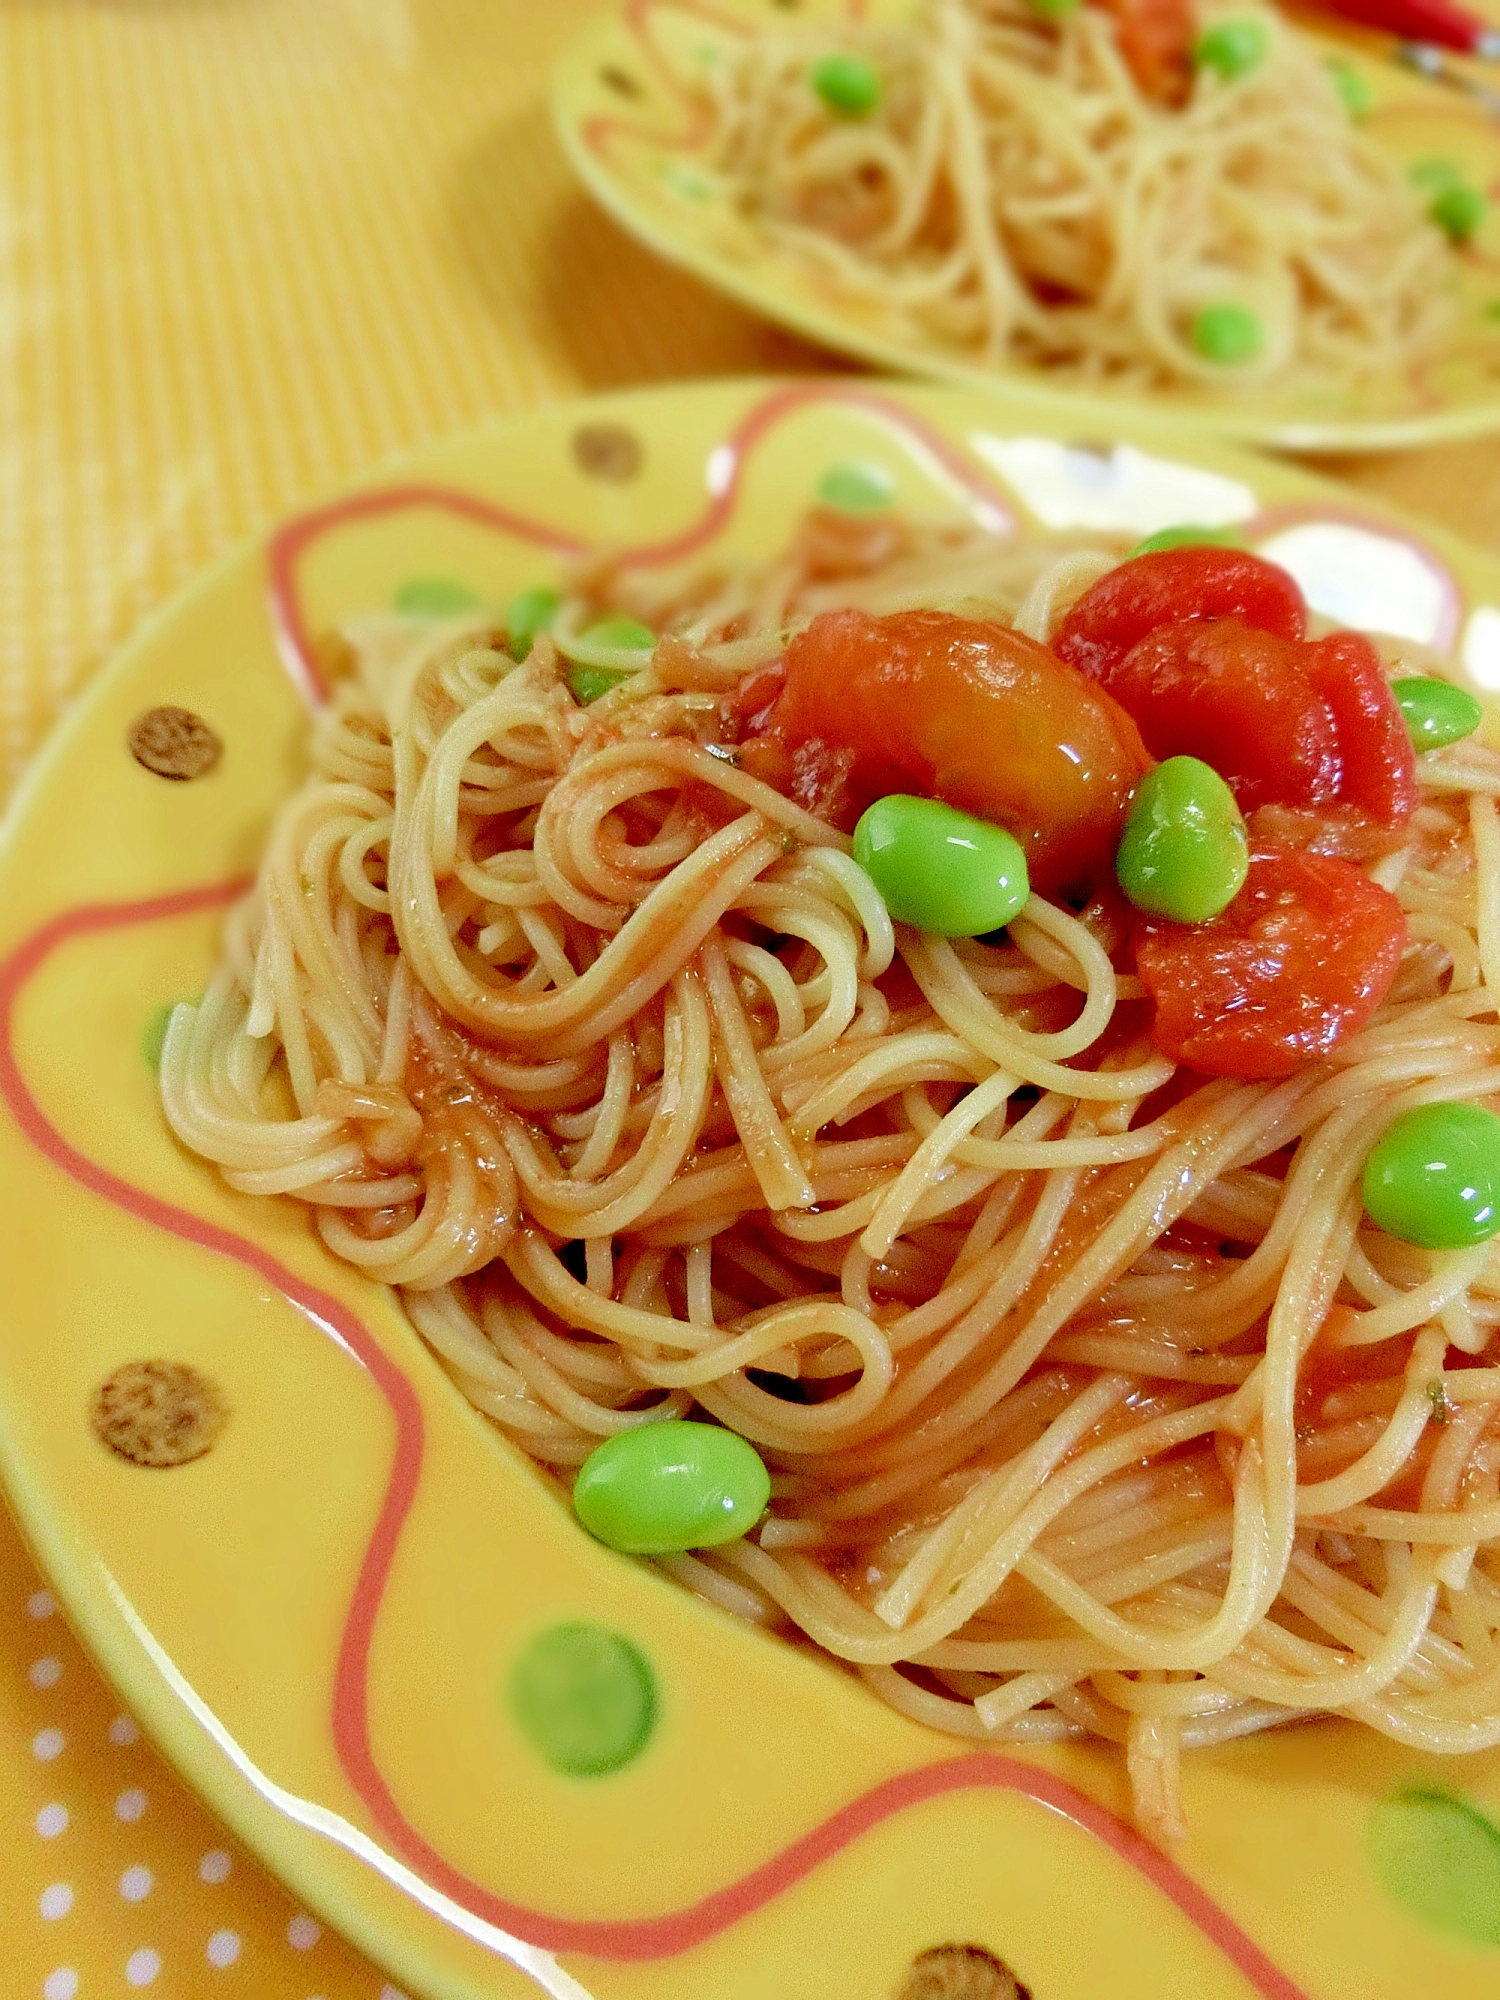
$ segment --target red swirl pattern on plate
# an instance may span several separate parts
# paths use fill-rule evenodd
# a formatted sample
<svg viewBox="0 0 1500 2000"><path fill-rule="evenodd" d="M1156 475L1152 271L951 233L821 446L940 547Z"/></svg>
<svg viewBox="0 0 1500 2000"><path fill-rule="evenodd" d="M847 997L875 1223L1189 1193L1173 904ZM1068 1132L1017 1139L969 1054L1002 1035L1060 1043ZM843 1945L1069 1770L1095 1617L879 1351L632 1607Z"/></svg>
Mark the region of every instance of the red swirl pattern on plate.
<svg viewBox="0 0 1500 2000"><path fill-rule="evenodd" d="M624 551L619 560L632 567L654 567L677 561L704 548L723 530L739 503L748 456L780 423L812 404L841 405L873 416L895 430L969 496L977 519L997 532L1013 532L1017 517L996 486L938 430L885 396L857 385L809 381L780 386L755 403L713 454L709 502L700 515L674 536ZM301 604L298 585L299 563L309 547L330 530L412 508L434 508L494 529L568 559L583 556L587 546L572 534L461 490L420 484L375 488L347 496L292 520L271 538L266 555L272 615L279 648L296 685L313 702L324 698L326 690Z"/></svg>
<svg viewBox="0 0 1500 2000"><path fill-rule="evenodd" d="M1191 1877L1106 1809L1047 1771L987 1751L963 1755L910 1769L864 1792L751 1872L692 1905L649 1918L592 1920L565 1917L508 1900L463 1875L409 1824L376 1762L369 1737L368 1678L371 1645L392 1562L421 1475L424 1429L420 1399L411 1381L347 1305L291 1271L254 1241L203 1219L114 1174L76 1149L48 1119L24 1078L15 1047L14 1008L26 985L59 947L78 939L225 906L248 886L239 880L126 903L81 905L38 928L0 967L0 1092L19 1127L38 1150L82 1187L139 1220L185 1243L228 1257L269 1284L367 1369L395 1418L396 1444L378 1518L362 1559L342 1631L333 1687L332 1732L344 1770L393 1852L464 1909L527 1944L615 1961L648 1961L678 1954L711 1939L773 1900L864 1833L901 1811L948 1793L979 1788L1017 1792L1092 1834L1162 1892L1236 1966L1263 2000L1309 2000Z"/></svg>
<svg viewBox="0 0 1500 2000"><path fill-rule="evenodd" d="M251 1238L227 1231L114 1174L76 1149L48 1119L24 1078L14 1044L14 1014L18 996L55 950L74 940L225 906L248 886L238 880L125 903L79 905L41 926L0 965L0 1093L28 1140L79 1185L154 1229L233 1260L268 1283L367 1370L393 1413L397 1441L376 1524L362 1558L342 1630L332 1692L330 1727L343 1768L391 1851L470 1914L535 1947L617 1961L648 1961L683 1953L752 1915L865 1833L902 1811L946 1794L978 1788L1016 1792L1091 1834L1165 1895L1240 1972L1263 2000L1309 2000L1307 1996L1188 1874L1086 1794L1042 1769L984 1750L947 1758L903 1772L864 1792L753 1870L691 1905L644 1919L573 1919L511 1901L463 1875L410 1824L376 1763L369 1735L368 1673L372 1640L395 1554L419 1481L423 1455L423 1416L417 1389L350 1308L289 1270ZM808 381L779 387L757 401L719 448L707 506L688 526L664 540L628 551L623 560L643 567L677 560L710 544L739 504L747 456L785 419L813 403L839 403L872 415L898 432L970 497L977 516L1001 532L1015 527L1015 515L997 487L941 433L910 410L861 385ZM309 546L334 529L411 508L437 508L567 558L585 553L578 537L467 492L415 483L353 494L295 519L271 539L267 554L272 623L283 659L299 688L315 703L325 692L299 594L299 565Z"/></svg>

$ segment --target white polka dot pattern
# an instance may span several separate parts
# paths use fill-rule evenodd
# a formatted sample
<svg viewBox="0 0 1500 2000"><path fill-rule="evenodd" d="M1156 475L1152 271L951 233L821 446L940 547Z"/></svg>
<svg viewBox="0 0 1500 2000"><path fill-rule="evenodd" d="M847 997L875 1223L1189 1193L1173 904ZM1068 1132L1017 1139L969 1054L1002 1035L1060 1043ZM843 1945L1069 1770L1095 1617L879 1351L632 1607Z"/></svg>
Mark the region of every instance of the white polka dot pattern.
<svg viewBox="0 0 1500 2000"><path fill-rule="evenodd" d="M376 1970L298 1905L253 1862L231 1850L214 1821L172 1778L77 1647L51 1593L41 1587L8 1519L0 1512L0 1757L11 1754L0 1775L20 1783L0 1788L0 2000L106 2000L139 1991L150 2000L378 2000L398 1995ZM35 1643L45 1624L45 1651Z"/></svg>
<svg viewBox="0 0 1500 2000"><path fill-rule="evenodd" d="M211 1965L221 1969L231 1965L240 1957L241 1941L235 1932L227 1930L215 1931L208 1941L206 1955Z"/></svg>
<svg viewBox="0 0 1500 2000"><path fill-rule="evenodd" d="M544 88L558 51L601 0L530 6L513 0L253 0L34 2L0 7L0 259L5 349L0 391L0 800L33 754L45 729L130 629L209 562L402 449L592 386L809 366L811 352L635 249L582 195L550 133ZM156 2000L379 2000L382 1977L243 1856L158 1760L88 1663L0 1511L0 2000L118 2000L132 1981ZM79 1898L72 1915L49 1923L37 1915L43 1890L66 1877ZM216 1968L206 1949L222 1933L240 1941L234 1960ZM588 273L590 310L572 310L573 273ZM569 250L565 311L555 244L564 229ZM122 1886L139 1868L153 1884L139 1903Z"/></svg>

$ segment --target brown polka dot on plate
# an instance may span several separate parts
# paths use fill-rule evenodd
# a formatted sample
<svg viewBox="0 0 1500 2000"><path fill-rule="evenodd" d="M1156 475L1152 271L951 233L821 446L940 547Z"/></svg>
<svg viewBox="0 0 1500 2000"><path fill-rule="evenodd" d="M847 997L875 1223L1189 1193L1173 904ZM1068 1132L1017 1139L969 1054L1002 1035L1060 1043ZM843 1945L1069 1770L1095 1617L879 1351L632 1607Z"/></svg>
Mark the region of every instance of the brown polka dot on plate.
<svg viewBox="0 0 1500 2000"><path fill-rule="evenodd" d="M643 458L643 447L637 434L623 425L599 423L581 426L573 435L572 446L574 458L583 471L593 477L620 483L631 481L640 470Z"/></svg>
<svg viewBox="0 0 1500 2000"><path fill-rule="evenodd" d="M94 1429L105 1445L135 1464L168 1468L195 1459L210 1450L227 1420L228 1410L216 1385L209 1377L184 1364L161 1360L144 1360L125 1363L107 1378L95 1393L91 1414Z"/></svg>
<svg viewBox="0 0 1500 2000"><path fill-rule="evenodd" d="M899 1991L898 2000L1031 2000L1030 1990L1021 1984L1000 1959L980 1945L955 1943L936 1946L917 1955Z"/></svg>
<svg viewBox="0 0 1500 2000"><path fill-rule="evenodd" d="M217 763L223 749L219 738L201 717L184 708L166 705L145 712L131 727L128 738L129 750L139 764L161 777L179 781L200 777Z"/></svg>

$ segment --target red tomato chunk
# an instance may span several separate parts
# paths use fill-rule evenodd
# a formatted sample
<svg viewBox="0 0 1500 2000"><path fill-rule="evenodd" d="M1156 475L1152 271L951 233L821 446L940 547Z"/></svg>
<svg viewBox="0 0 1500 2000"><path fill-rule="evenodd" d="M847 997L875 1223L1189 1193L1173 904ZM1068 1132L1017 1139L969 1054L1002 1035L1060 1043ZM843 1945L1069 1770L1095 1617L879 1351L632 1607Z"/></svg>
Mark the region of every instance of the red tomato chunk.
<svg viewBox="0 0 1500 2000"><path fill-rule="evenodd" d="M1158 1050L1202 1073L1253 1079L1275 1079L1330 1051L1366 1024L1390 990L1406 939L1405 917L1395 898L1346 860L1313 853L1285 850L1253 853L1245 886L1220 917L1198 926L1148 922L1135 931L1136 967L1157 1008L1151 1035Z"/></svg>
<svg viewBox="0 0 1500 2000"><path fill-rule="evenodd" d="M1196 31L1195 13L1188 0L1099 0L1104 10L1115 18L1120 52L1145 97L1166 106L1181 107L1190 96L1193 77L1192 45Z"/></svg>
<svg viewBox="0 0 1500 2000"><path fill-rule="evenodd" d="M1187 546L1138 558L1109 573L1072 609L1057 638L1058 651L1096 677L1134 717L1153 756L1194 755L1213 765L1233 788L1244 811L1275 803L1295 807L1353 806L1386 829L1404 824L1416 801L1416 756L1374 647L1359 633L1339 632L1312 643L1305 640L1302 600L1292 579L1274 565L1237 551Z"/></svg>
<svg viewBox="0 0 1500 2000"><path fill-rule="evenodd" d="M877 618L856 609L823 613L789 643L780 676L760 675L743 691L737 706L754 733L741 749L741 764L847 830L877 797L900 791L931 796L1007 828L1023 847L1033 886L1045 891L1108 878L1130 796L1150 763L1135 724L1112 697L1042 646L1005 626L924 609Z"/></svg>
<svg viewBox="0 0 1500 2000"><path fill-rule="evenodd" d="M1138 556L1105 574L1071 609L1053 641L1057 654L1094 678L1101 678L1141 640L1160 627L1194 619L1239 618L1254 629L1293 641L1305 637L1306 609L1299 588L1287 571L1247 552L1208 545L1189 545Z"/></svg>

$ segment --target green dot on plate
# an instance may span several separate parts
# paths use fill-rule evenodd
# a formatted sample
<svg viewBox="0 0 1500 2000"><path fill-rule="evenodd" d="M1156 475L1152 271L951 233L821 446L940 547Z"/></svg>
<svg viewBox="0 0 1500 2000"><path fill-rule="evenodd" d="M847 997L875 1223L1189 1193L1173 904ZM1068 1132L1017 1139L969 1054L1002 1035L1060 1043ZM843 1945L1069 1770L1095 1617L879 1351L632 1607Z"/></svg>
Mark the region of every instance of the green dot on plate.
<svg viewBox="0 0 1500 2000"><path fill-rule="evenodd" d="M827 505L847 512L873 512L889 507L895 495L895 482L891 474L880 465L859 461L843 461L828 468L819 481L816 495Z"/></svg>
<svg viewBox="0 0 1500 2000"><path fill-rule="evenodd" d="M652 1733L659 1707L655 1679L647 1659L631 1641L605 1627L582 1621L556 1625L535 1636L509 1675L511 1712L523 1733L550 1768L570 1776L603 1776L620 1769L640 1753Z"/></svg>
<svg viewBox="0 0 1500 2000"><path fill-rule="evenodd" d="M401 614L418 617L450 617L477 608L482 600L469 587L452 577L433 575L410 578L400 585L393 595L393 608Z"/></svg>
<svg viewBox="0 0 1500 2000"><path fill-rule="evenodd" d="M1500 1829L1480 1809L1462 1798L1433 1789L1411 1787L1392 1794L1374 1807L1368 1830L1370 1856L1378 1879L1393 1899L1435 1928L1479 1945L1500 1946ZM1431 1992L1440 1991L1441 1979L1435 1973Z"/></svg>

